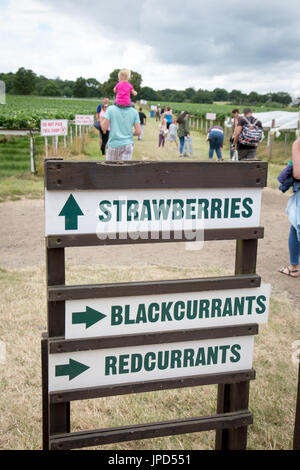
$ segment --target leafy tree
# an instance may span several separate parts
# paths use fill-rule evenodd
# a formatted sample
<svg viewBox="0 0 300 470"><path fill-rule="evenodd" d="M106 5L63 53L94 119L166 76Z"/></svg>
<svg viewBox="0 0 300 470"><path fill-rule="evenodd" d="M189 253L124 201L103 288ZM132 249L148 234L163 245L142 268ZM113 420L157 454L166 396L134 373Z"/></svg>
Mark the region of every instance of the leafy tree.
<svg viewBox="0 0 300 470"><path fill-rule="evenodd" d="M88 90L86 81L87 80L82 77L79 77L76 81L73 89L73 93L74 97L84 98L87 97Z"/></svg>
<svg viewBox="0 0 300 470"><path fill-rule="evenodd" d="M48 80L48 81L43 90L42 91L42 96L61 96L61 92L59 87L57 83L56 82L52 80Z"/></svg>
<svg viewBox="0 0 300 470"><path fill-rule="evenodd" d="M195 94L192 101L196 103L206 103L210 104L213 103L213 93L207 90L203 90L199 89Z"/></svg>
<svg viewBox="0 0 300 470"><path fill-rule="evenodd" d="M222 88L218 88L214 89L212 93L213 93L213 97L214 101L228 101L229 94L228 94L227 90L226 90Z"/></svg>
<svg viewBox="0 0 300 470"><path fill-rule="evenodd" d="M13 84L13 89L14 93L22 95L28 95L32 93L34 91L36 83L37 76L36 75L32 70L26 70L26 69L22 67L23 68L19 68L14 77Z"/></svg>
<svg viewBox="0 0 300 470"><path fill-rule="evenodd" d="M171 96L170 99L171 102L184 102L186 98L186 95L184 91L174 91Z"/></svg>
<svg viewBox="0 0 300 470"><path fill-rule="evenodd" d="M139 99L142 99L156 101L160 99L157 92L153 89L150 87L142 87L140 92L139 95Z"/></svg>
<svg viewBox="0 0 300 470"><path fill-rule="evenodd" d="M196 90L194 88L190 87L191 88L186 88L184 92L185 92L186 99L188 100L192 100L195 94L196 94Z"/></svg>

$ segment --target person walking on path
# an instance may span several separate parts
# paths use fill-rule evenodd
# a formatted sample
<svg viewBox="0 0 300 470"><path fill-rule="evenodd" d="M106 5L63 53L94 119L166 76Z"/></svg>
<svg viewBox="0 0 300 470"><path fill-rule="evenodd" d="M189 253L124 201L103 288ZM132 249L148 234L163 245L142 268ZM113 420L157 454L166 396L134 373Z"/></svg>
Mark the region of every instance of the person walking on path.
<svg viewBox="0 0 300 470"><path fill-rule="evenodd" d="M250 108L244 108L244 115L239 118L235 131L234 136L234 140L232 148L233 151L237 149L238 153L238 160L251 160L255 159L258 144L262 141L263 132L262 123L253 116Z"/></svg>
<svg viewBox="0 0 300 470"><path fill-rule="evenodd" d="M187 154L183 154L184 144L184 138L186 137L190 138L189 119L189 114L186 110L178 116L177 121L178 125L177 134L179 138L180 144L180 150L179 148L180 153L180 157L185 157L189 156Z"/></svg>
<svg viewBox="0 0 300 470"><path fill-rule="evenodd" d="M177 132L177 128L176 119L174 119L169 128L169 149L171 149L173 141L174 142L175 142L176 147L178 150L178 145L176 133Z"/></svg>
<svg viewBox="0 0 300 470"><path fill-rule="evenodd" d="M232 147L233 147L234 138L234 134L237 126L238 125L238 121L240 117L239 109L237 108L236 108L232 110L232 116L234 121L233 124L233 133L231 137L230 138L230 159L233 160L235 153L235 152Z"/></svg>
<svg viewBox="0 0 300 470"><path fill-rule="evenodd" d="M139 116L141 128L141 133L139 137L138 136L138 140L142 140L142 139L144 132L144 128L146 124L146 120L147 118L145 114L143 113L143 109L141 108L139 108Z"/></svg>
<svg viewBox="0 0 300 470"><path fill-rule="evenodd" d="M162 147L163 148L165 144L165 140L166 136L168 133L167 127L167 123L166 119L163 118L160 123L159 126L159 133L158 148Z"/></svg>
<svg viewBox="0 0 300 470"><path fill-rule="evenodd" d="M293 165L292 174L294 179L293 186L293 196L289 199L286 210L291 224L288 242L290 258L290 263L287 267L282 266L279 270L280 273L293 277L299 277L299 269L298 269L300 258L300 138L294 142L292 149L292 157Z"/></svg>
<svg viewBox="0 0 300 470"><path fill-rule="evenodd" d="M105 155L106 151L106 146L109 138L109 134L110 128L109 125L107 131L103 131L101 127L100 126L101 132L101 149L102 155ZM108 105L107 104L103 104L101 108L99 116L100 116L100 119L103 118L108 107Z"/></svg>
<svg viewBox="0 0 300 470"><path fill-rule="evenodd" d="M222 151L224 140L224 132L222 127L217 125L210 127L207 134L206 141L209 142L209 159L213 159L214 150L215 151L217 155L218 161L223 161L222 155Z"/></svg>
<svg viewBox="0 0 300 470"><path fill-rule="evenodd" d="M106 156L106 161L127 161L132 159L133 149L134 144L133 137L133 126L135 129L134 135L139 136L141 133L141 129L139 117L137 110L132 107L126 107L122 108L114 105L113 106L109 106L101 120L101 125L103 132L107 131L110 126L110 130L108 144L108 148Z"/></svg>
<svg viewBox="0 0 300 470"><path fill-rule="evenodd" d="M102 130L100 124L100 115L102 107L104 106L108 107L109 105L109 98L105 97L104 99L103 97L102 103L99 104L96 111L96 120L94 124L94 127L99 131L100 137L100 148L102 152L103 139L103 135ZM104 139L105 141L105 136Z"/></svg>
<svg viewBox="0 0 300 470"><path fill-rule="evenodd" d="M165 112L163 116L161 117L164 118L165 118L167 123L167 129L169 130L170 125L172 124L173 118L172 112L170 108L171 107L167 107Z"/></svg>

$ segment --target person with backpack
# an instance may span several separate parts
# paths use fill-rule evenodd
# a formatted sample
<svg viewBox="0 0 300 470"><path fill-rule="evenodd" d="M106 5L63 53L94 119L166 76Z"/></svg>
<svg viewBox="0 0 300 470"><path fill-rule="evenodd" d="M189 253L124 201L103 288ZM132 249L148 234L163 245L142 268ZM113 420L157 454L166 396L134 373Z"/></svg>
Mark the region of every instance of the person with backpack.
<svg viewBox="0 0 300 470"><path fill-rule="evenodd" d="M238 160L251 160L255 159L257 148L263 137L263 130L262 123L253 116L250 108L244 108L244 115L239 118L234 134L234 139L232 149L233 151L237 149L238 153Z"/></svg>

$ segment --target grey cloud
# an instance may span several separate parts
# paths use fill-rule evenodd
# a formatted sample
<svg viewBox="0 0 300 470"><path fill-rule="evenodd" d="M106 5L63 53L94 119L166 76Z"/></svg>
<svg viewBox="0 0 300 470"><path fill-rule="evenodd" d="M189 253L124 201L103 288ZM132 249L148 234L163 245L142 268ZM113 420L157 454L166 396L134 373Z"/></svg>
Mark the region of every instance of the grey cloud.
<svg viewBox="0 0 300 470"><path fill-rule="evenodd" d="M113 40L117 40L121 47L124 40L136 41L140 44L151 46L159 62L194 67L208 74L222 74L249 68L256 68L261 71L270 69L278 64L298 62L300 55L300 36L299 29L300 11L297 0L253 0L246 2L239 0L164 0L116 0L106 1L92 0L85 2L77 0L41 0L41 2L80 18L84 22Z"/></svg>

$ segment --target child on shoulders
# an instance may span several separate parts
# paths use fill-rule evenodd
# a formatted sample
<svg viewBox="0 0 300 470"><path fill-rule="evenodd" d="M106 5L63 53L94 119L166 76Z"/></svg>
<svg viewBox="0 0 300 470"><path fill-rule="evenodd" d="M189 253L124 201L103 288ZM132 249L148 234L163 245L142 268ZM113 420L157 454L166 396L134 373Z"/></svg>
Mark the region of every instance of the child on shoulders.
<svg viewBox="0 0 300 470"><path fill-rule="evenodd" d="M126 69L123 69L119 71L118 75L119 81L117 85L115 87L113 91L117 94L115 103L117 106L124 107L130 107L131 105L131 94L136 97L137 93L129 82L131 75L130 71Z"/></svg>

